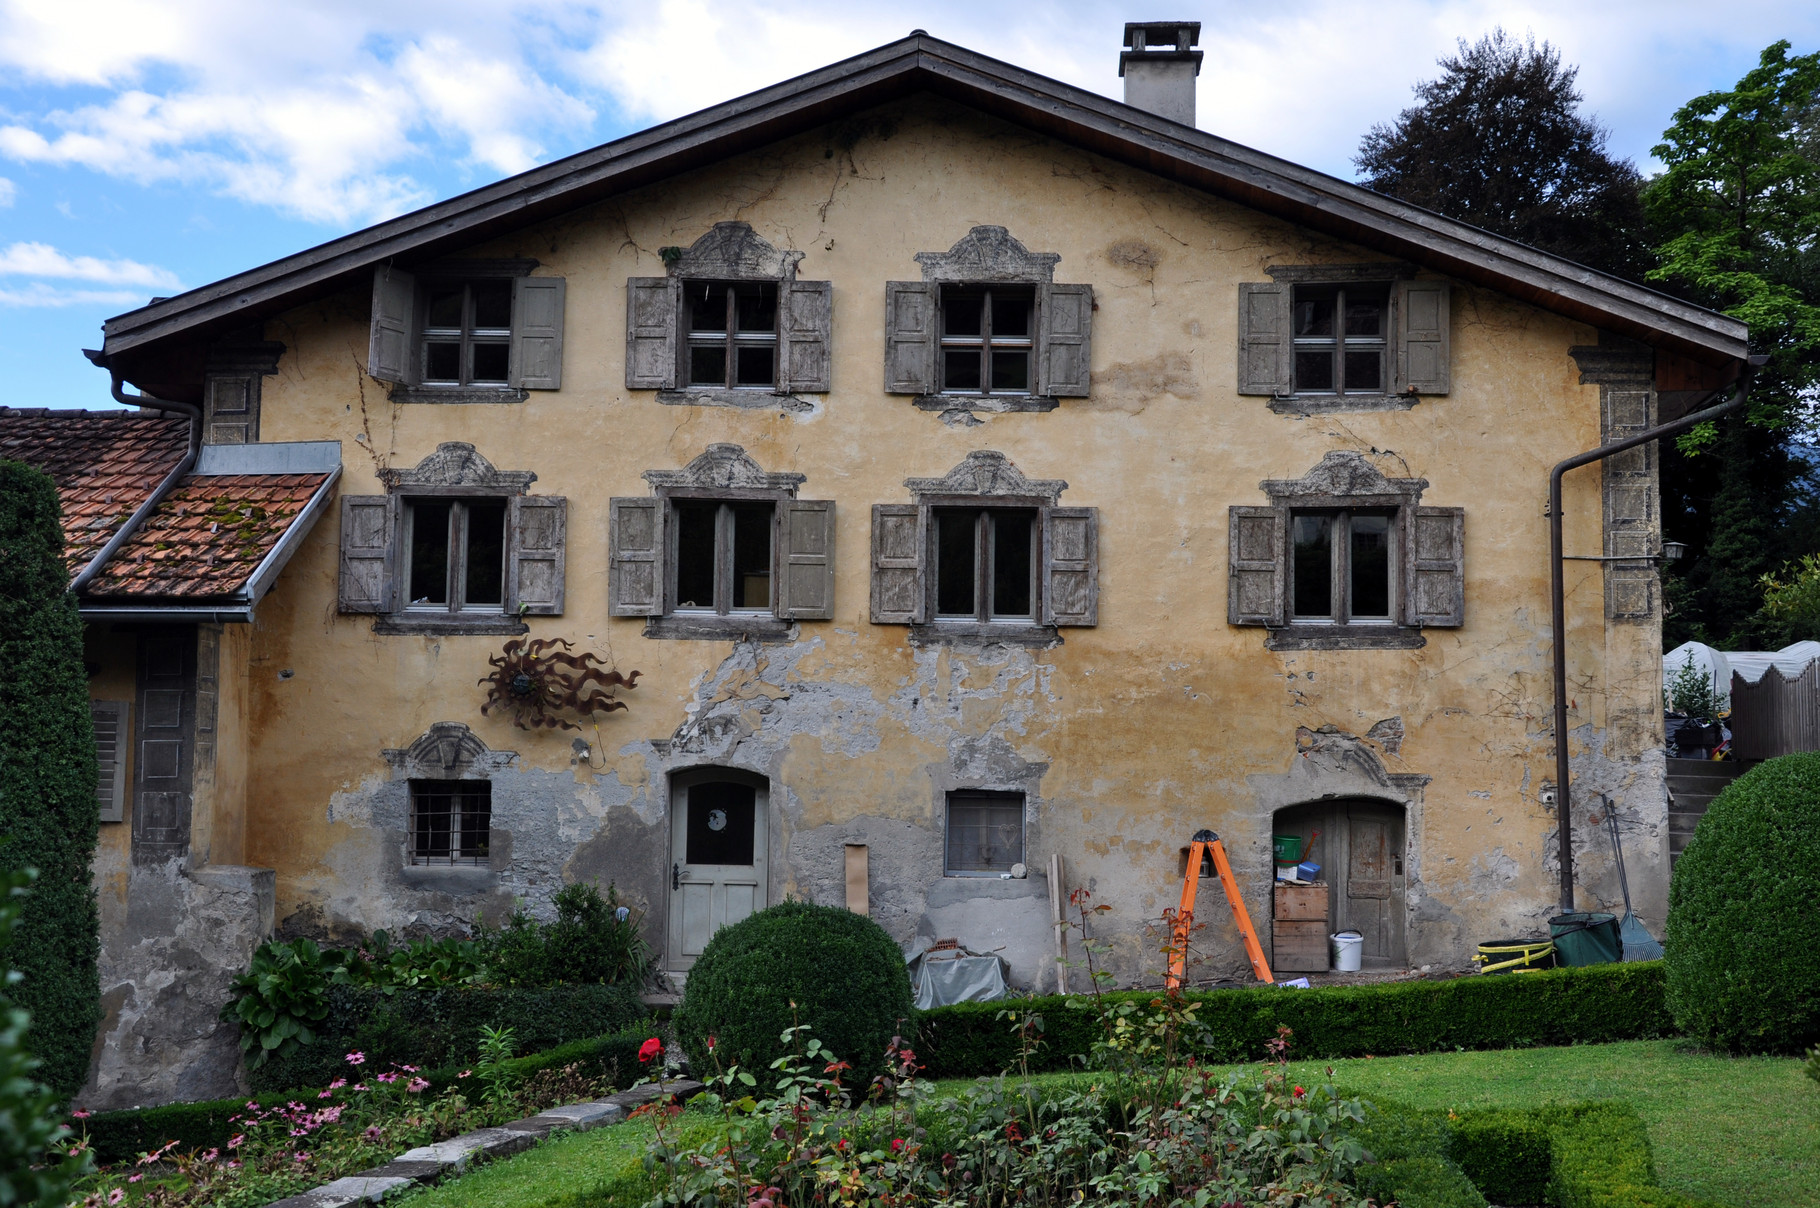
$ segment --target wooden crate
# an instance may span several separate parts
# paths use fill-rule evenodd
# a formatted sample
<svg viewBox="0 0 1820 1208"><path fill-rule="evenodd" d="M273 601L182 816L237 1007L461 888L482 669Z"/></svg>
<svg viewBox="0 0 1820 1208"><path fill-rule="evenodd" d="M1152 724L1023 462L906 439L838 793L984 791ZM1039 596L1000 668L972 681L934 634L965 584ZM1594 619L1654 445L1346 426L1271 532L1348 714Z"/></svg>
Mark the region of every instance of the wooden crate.
<svg viewBox="0 0 1820 1208"><path fill-rule="evenodd" d="M1325 922L1329 916L1330 888L1325 884L1295 885L1278 883L1274 890L1274 918L1278 920L1318 920Z"/></svg>
<svg viewBox="0 0 1820 1208"><path fill-rule="evenodd" d="M1273 973L1292 972L1325 972L1331 967L1326 919L1317 920L1274 921L1272 929L1273 949L1271 963Z"/></svg>

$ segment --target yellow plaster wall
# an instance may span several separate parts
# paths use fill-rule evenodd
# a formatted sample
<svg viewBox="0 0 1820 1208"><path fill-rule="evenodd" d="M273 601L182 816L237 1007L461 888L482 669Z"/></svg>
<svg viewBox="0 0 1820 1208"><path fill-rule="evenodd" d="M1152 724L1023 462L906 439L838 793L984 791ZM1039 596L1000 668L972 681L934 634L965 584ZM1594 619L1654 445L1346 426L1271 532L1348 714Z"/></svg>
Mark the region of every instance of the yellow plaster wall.
<svg viewBox="0 0 1820 1208"><path fill-rule="evenodd" d="M436 720L464 721L492 748L519 752L515 769L560 775L564 833L582 843L620 802L648 823L662 816L662 772L687 760L652 747L704 712L746 719L785 793L773 893L804 884L814 871L787 858L794 838L868 818L940 830L933 768L956 764L957 741L985 735L1029 764L1044 764L1030 863L1056 849L1128 919L1157 914L1179 890L1176 849L1202 825L1229 835L1237 863L1267 878L1269 814L1260 814L1260 779L1291 777L1307 755L1297 736L1329 725L1354 736L1397 716L1408 732L1397 754L1366 742L1389 772L1431 776L1409 838L1413 874L1441 929L1434 959L1457 959L1464 937L1535 924L1556 892L1543 863L1552 821L1537 792L1550 779L1546 492L1549 466L1600 441L1597 387L1581 385L1568 348L1597 341L1592 329L1465 283L1453 288L1453 392L1408 410L1289 418L1235 392L1236 288L1276 263L1351 263L1380 257L933 100L901 105L473 248L473 255L533 256L568 282L564 387L513 406L396 404L365 374L368 300L362 290L297 309L266 328L288 351L263 392L263 439L342 441L345 494L379 493L378 468L411 466L445 440L471 441L498 469L536 471L533 493L569 497L566 615L529 619L532 637L564 637L644 674L626 712L603 721L599 772L577 766L569 733L530 734L480 715L478 680L502 638L375 636L370 619L336 614L336 520L320 523L260 609L248 657L245 861L278 869L278 915L373 925L391 909L354 880L398 855L373 852L355 798L388 775L381 749L405 747ZM1423 503L1466 507L1466 626L1431 630L1421 650L1271 653L1262 630L1227 625L1227 506L1263 502L1260 479L1300 477L1332 449L1364 452L1387 474L1427 478ZM1051 650L989 654L909 647L905 628L868 623L869 505L909 501L905 477L942 475L975 449L998 449L1030 477L1067 479L1061 503L1101 509L1100 621ZM607 498L646 494L645 469L677 469L718 441L739 443L766 469L806 474L800 496L838 501L836 620L804 623L795 646L739 650L730 642L646 640L641 621L607 617ZM1094 285L1093 394L1046 414L985 415L954 425L882 391L884 282L919 277L916 252L945 250L977 223L1004 225L1033 251L1060 253L1055 280ZM728 218L803 256L798 277L834 282L833 390L807 414L668 405L624 388L625 278L663 273L658 248L687 244ZM1608 643L1596 563L1575 563L1569 605L1575 721L1602 731L1614 709L1609 685L1638 693L1655 673L1656 625L1635 626ZM1568 549L1600 550L1598 471L1568 481ZM809 722L790 712L811 683L834 702ZM1607 756L1635 757L1654 737L1636 726ZM913 875L873 860L873 880ZM462 903L443 897L430 913L461 914Z"/></svg>

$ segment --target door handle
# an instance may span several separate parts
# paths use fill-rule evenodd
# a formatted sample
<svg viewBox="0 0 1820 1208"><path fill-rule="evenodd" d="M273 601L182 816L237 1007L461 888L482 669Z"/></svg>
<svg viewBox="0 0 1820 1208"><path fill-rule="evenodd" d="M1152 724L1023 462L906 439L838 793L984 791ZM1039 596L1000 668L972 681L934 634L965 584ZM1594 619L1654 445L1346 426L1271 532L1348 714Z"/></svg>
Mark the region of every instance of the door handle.
<svg viewBox="0 0 1820 1208"><path fill-rule="evenodd" d="M673 890L679 890L681 882L680 863L673 863Z"/></svg>

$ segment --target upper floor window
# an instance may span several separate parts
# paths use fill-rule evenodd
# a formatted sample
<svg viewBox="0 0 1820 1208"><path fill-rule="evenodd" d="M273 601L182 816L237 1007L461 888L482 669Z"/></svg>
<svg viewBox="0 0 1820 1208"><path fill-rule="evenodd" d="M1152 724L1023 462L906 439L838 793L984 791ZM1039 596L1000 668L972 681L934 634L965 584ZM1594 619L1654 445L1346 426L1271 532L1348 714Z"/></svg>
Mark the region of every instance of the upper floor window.
<svg viewBox="0 0 1820 1208"><path fill-rule="evenodd" d="M381 470L388 494L342 497L339 609L343 614L374 614L376 632L524 632L521 615L557 615L563 611L566 550L566 498L525 494L535 474L497 470L469 444L446 441L414 468Z"/></svg>
<svg viewBox="0 0 1820 1208"><path fill-rule="evenodd" d="M937 620L955 618L987 622L1005 620L1032 622L1036 597L1038 511L1026 508L936 508L932 514L935 525L935 593Z"/></svg>
<svg viewBox="0 0 1820 1208"><path fill-rule="evenodd" d="M802 474L765 472L737 445L715 444L680 471L647 471L653 495L611 499L609 527L611 615L648 617L646 636L721 638L743 634L783 633L789 621L833 617L834 503L795 498Z"/></svg>
<svg viewBox="0 0 1820 1208"><path fill-rule="evenodd" d="M510 344L512 329L512 282L503 280L427 283L422 327L421 380L424 385L507 385L509 377Z"/></svg>
<svg viewBox="0 0 1820 1208"><path fill-rule="evenodd" d="M1240 284L1238 394L1275 396L1273 408L1291 412L1408 407L1421 395L1446 395L1450 389L1450 287L1445 281L1393 279L1414 270L1394 263L1360 265L1272 266L1273 282Z"/></svg>
<svg viewBox="0 0 1820 1208"><path fill-rule="evenodd" d="M946 393L979 394L1030 394L1033 386L1032 361L1034 347L1035 299L1032 288L1006 285L995 287L944 286L940 295L941 329L941 390Z"/></svg>
<svg viewBox="0 0 1820 1208"><path fill-rule="evenodd" d="M683 286L688 312L688 383L693 386L775 389L777 382L778 311L776 282L701 282L689 281Z"/></svg>
<svg viewBox="0 0 1820 1208"><path fill-rule="evenodd" d="M1391 624L1397 617L1392 603L1398 586L1395 573L1396 513L1389 511L1297 511L1291 512L1291 621L1299 623L1340 624Z"/></svg>
<svg viewBox="0 0 1820 1208"><path fill-rule="evenodd" d="M525 391L560 389L566 281L559 277L529 275L538 263L533 260L438 261L409 272L388 264L375 270L367 373L393 385L392 401L486 402L523 400Z"/></svg>

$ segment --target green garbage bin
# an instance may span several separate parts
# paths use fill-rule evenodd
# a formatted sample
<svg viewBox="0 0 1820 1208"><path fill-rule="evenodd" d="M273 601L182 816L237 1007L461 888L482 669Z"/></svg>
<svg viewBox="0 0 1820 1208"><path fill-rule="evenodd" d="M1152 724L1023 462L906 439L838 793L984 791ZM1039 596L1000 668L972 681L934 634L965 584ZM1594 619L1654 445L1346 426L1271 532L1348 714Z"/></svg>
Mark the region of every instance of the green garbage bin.
<svg viewBox="0 0 1820 1208"><path fill-rule="evenodd" d="M1615 915L1603 912L1574 912L1550 918L1550 927L1559 965L1576 967L1619 962L1622 955L1620 928Z"/></svg>

